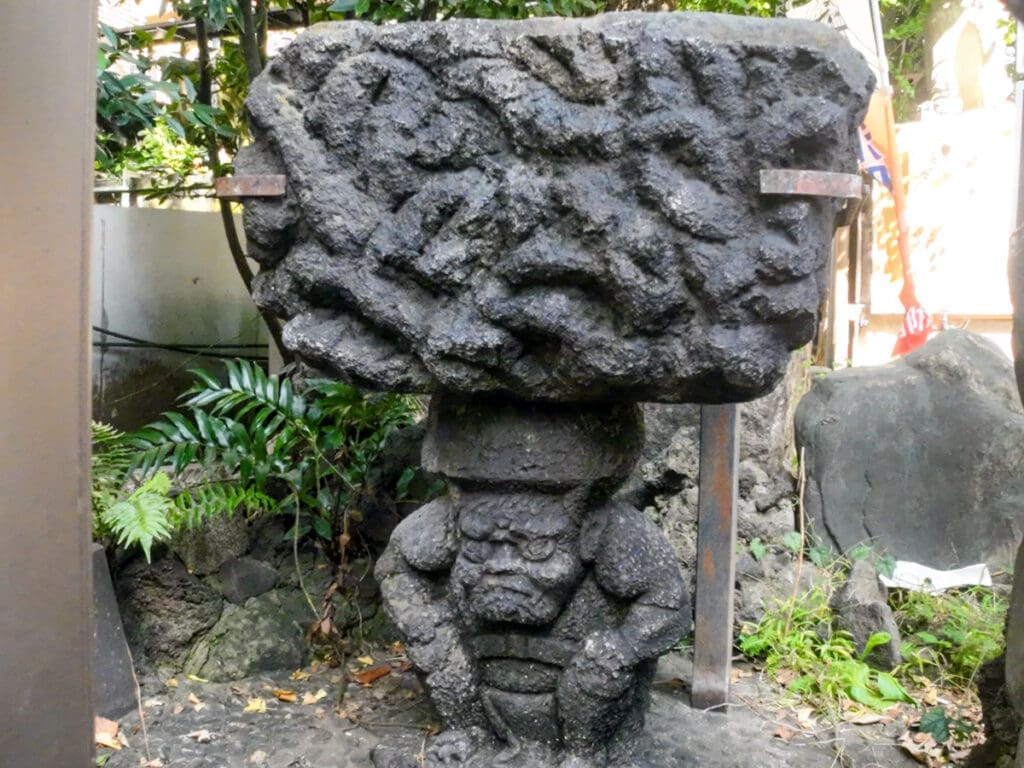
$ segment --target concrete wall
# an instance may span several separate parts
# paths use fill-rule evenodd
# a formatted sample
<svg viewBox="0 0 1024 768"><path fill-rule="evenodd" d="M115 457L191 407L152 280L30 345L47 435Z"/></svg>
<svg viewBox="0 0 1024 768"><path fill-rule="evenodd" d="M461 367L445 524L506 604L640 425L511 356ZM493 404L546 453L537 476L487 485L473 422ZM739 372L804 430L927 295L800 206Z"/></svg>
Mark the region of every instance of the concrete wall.
<svg viewBox="0 0 1024 768"><path fill-rule="evenodd" d="M154 349L118 346L130 342L93 332L93 417L126 428L139 427L170 406L193 379L187 370L197 367L217 369L216 356L266 356L266 334L258 314L230 258L219 214L103 205L93 207L93 245L91 318L93 326L163 344L203 348L211 357Z"/></svg>

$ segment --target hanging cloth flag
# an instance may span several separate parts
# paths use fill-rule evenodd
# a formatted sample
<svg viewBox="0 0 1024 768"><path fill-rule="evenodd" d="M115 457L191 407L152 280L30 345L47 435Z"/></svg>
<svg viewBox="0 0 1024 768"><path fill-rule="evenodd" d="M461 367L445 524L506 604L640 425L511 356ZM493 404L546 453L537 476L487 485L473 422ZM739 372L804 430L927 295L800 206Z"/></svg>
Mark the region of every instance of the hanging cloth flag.
<svg viewBox="0 0 1024 768"><path fill-rule="evenodd" d="M900 356L924 344L928 339L931 329L931 318L929 314L913 296L909 302L904 301L905 311L904 319L892 352L893 356Z"/></svg>
<svg viewBox="0 0 1024 768"><path fill-rule="evenodd" d="M888 190L892 197L896 220L896 237L904 282L899 296L906 314L893 351L894 355L901 355L926 342L930 328L930 318L917 299L914 285L910 238L906 217L906 192L899 155L896 146L896 130L888 63L885 53L879 0L810 0L786 12L786 16L822 22L841 32L855 49L862 53L875 75L878 85L861 128L860 145L861 164L864 171Z"/></svg>
<svg viewBox="0 0 1024 768"><path fill-rule="evenodd" d="M871 134L864 125L860 125L860 142L859 146L860 164L863 171L868 174L892 192L893 188L891 177L884 156L874 143Z"/></svg>

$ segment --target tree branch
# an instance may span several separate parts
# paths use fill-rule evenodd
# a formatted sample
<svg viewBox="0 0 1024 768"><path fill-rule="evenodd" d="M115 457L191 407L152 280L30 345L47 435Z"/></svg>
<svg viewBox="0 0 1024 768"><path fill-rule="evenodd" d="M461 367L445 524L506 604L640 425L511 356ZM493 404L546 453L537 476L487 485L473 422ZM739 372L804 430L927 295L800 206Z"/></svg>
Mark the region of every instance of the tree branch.
<svg viewBox="0 0 1024 768"><path fill-rule="evenodd" d="M219 200L219 209L231 257L247 291L251 294L252 283L254 275L247 259L238 234L230 204L227 200ZM212 85L208 37L205 19L197 14L196 21L196 35L198 47L199 84L196 97L197 102L212 107ZM282 329L279 319L263 310L259 311L275 344L284 362L290 362L294 356L283 346ZM220 148L217 141L216 133L212 128L205 131L209 166L215 178L222 175L219 159ZM240 6L245 7L247 2L243 0Z"/></svg>
<svg viewBox="0 0 1024 768"><path fill-rule="evenodd" d="M262 70L263 64L261 57L255 19L251 0L240 0L239 7L242 18L243 26L240 36L240 42L246 66L249 81L252 82Z"/></svg>
<svg viewBox="0 0 1024 768"><path fill-rule="evenodd" d="M267 0L256 0L256 46L260 57L261 67L265 67L268 60L267 49L268 11L267 4Z"/></svg>

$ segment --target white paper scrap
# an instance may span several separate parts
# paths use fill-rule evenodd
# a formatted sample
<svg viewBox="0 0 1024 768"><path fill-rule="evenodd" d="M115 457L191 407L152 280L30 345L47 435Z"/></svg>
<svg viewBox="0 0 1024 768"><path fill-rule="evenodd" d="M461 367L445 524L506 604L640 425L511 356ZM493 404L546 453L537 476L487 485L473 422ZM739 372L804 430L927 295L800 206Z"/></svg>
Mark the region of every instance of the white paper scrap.
<svg viewBox="0 0 1024 768"><path fill-rule="evenodd" d="M987 565L983 563L966 566L952 570L938 570L921 564L908 561L896 561L894 571L891 579L884 576L879 577L885 586L935 594L941 593L953 588L972 586L992 586L992 578Z"/></svg>

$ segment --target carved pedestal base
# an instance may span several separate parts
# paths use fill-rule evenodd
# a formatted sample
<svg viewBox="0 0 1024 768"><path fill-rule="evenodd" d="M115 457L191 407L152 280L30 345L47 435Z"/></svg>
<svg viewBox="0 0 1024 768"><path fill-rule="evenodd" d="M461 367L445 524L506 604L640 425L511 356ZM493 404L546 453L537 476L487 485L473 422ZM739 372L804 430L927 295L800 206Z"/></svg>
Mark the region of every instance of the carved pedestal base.
<svg viewBox="0 0 1024 768"><path fill-rule="evenodd" d="M637 460L643 435L640 411L634 404L546 405L440 395L433 397L423 465L449 479L449 495L425 505L400 524L376 569L386 609L404 636L409 653L447 727L426 747L422 764L415 756L382 748L373 756L377 768L502 765L526 768L597 768L642 728L654 662L690 628L690 614L675 555L655 525L638 510L610 499Z"/></svg>

